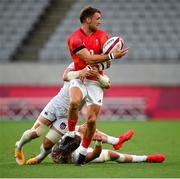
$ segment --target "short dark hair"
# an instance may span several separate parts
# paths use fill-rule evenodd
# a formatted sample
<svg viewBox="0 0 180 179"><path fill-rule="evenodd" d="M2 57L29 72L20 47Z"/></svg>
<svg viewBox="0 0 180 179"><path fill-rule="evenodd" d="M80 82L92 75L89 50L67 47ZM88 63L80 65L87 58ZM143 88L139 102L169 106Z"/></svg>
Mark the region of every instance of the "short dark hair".
<svg viewBox="0 0 180 179"><path fill-rule="evenodd" d="M83 8L80 13L80 22L83 23L84 22L86 18L91 17L96 13L102 14L100 13L102 12L98 9L91 6L86 6L88 7Z"/></svg>

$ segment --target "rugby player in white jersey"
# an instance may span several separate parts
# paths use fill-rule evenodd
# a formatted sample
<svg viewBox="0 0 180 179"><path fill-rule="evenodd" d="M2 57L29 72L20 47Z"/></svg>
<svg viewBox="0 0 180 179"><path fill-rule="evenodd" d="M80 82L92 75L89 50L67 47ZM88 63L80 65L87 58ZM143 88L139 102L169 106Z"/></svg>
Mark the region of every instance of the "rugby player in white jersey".
<svg viewBox="0 0 180 179"><path fill-rule="evenodd" d="M16 142L15 147L15 154L16 162L20 165L25 164L25 159L23 151L23 146L27 143L36 138L40 137L50 126L50 128L40 148L40 154L33 158L27 161L28 164L33 164L40 163L51 151L52 146L60 140L62 136L66 133L67 119L67 113L69 102L69 96L68 94L69 84L68 80L75 78L79 78L82 80L87 76L94 75L98 74L94 70L90 70L86 68L80 71L78 75L76 70L76 75L73 75L74 65L72 62L65 71L64 76L65 81L63 86L58 94L54 97L51 100L46 106L41 113L32 128L25 131L22 135L19 141ZM123 143L131 138L133 134L133 131L128 131L124 136L114 137L101 133L101 136L104 136L102 141L110 144L113 145L114 149L118 150L122 145ZM108 88L110 84L107 78L103 78L103 76L98 76L98 80L100 84L103 88ZM77 126L76 130L83 131L85 130L85 124L79 128ZM104 64L107 69L110 65L108 64ZM99 134L96 132L95 136Z"/></svg>
<svg viewBox="0 0 180 179"><path fill-rule="evenodd" d="M85 160L86 163L90 162L99 163L100 163L108 161L114 161L118 163L132 163L143 162L160 163L164 161L165 159L165 155L161 154L151 155L140 155L128 154L124 154L110 150L106 149L102 149L102 139L100 135L95 142L95 147L93 148L88 148L87 154ZM80 146L82 135L81 137L76 134L75 139L69 143L70 144L66 146L62 145L63 140L59 143L55 144L55 145L52 150L51 155L51 159L56 163L62 164L65 163L75 163L77 162L80 150Z"/></svg>

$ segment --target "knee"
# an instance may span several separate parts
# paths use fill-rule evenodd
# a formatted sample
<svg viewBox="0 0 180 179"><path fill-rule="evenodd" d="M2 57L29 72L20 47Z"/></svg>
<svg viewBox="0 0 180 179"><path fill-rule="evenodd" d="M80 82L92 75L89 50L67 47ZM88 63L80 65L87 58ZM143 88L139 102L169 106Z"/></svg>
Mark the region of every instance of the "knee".
<svg viewBox="0 0 180 179"><path fill-rule="evenodd" d="M43 146L45 150L48 150L52 148L54 144L54 143L47 138L45 137L44 141L43 142Z"/></svg>
<svg viewBox="0 0 180 179"><path fill-rule="evenodd" d="M70 101L70 108L75 110L78 109L79 109L79 108L81 101L78 99L74 99Z"/></svg>
<svg viewBox="0 0 180 179"><path fill-rule="evenodd" d="M88 115L87 125L90 126L95 126L96 122L96 116L94 115L90 115L89 117Z"/></svg>
<svg viewBox="0 0 180 179"><path fill-rule="evenodd" d="M48 128L49 127L41 122L38 122L36 125L31 128L32 133L33 131L33 137L34 135L33 139L34 138L41 136Z"/></svg>
<svg viewBox="0 0 180 179"><path fill-rule="evenodd" d="M23 133L24 138L29 139L34 139L38 137L39 137L36 132L35 130L29 129L27 130Z"/></svg>

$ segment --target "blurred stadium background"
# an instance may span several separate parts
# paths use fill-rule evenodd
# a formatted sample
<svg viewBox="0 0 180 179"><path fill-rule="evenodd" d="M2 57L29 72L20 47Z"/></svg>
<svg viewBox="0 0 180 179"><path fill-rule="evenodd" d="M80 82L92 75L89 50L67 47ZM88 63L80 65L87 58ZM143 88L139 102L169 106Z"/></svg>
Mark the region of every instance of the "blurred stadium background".
<svg viewBox="0 0 180 179"><path fill-rule="evenodd" d="M102 29L106 30L110 36L115 36L120 35L124 40L126 46L130 48L128 55L118 62L114 62L111 69L108 69L106 74L111 78L112 88L105 91L105 100L100 119L113 119L111 120L124 119L142 120L151 119L180 119L180 13L180 0L171 0L167 1L163 0L37 0L0 0L0 106L0 119L32 119L36 118L41 110L45 105L59 90L63 83L62 78L63 71L71 60L68 50L66 40L69 34L79 26L79 10L86 5L92 5L101 9L103 16Z"/></svg>

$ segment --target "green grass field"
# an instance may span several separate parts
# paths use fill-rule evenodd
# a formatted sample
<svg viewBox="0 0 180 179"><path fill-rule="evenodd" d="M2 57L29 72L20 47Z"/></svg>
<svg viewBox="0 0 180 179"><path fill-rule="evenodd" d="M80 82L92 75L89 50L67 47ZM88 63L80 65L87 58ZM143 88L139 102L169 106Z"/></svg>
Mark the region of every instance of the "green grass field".
<svg viewBox="0 0 180 179"><path fill-rule="evenodd" d="M164 121L166 122L158 121L136 122L132 122L128 121L124 122L115 122L111 121L101 122L97 122L97 128L109 134L117 136L123 133L127 130L131 128L135 129L135 134L132 139L125 144L120 151L121 153L144 154L164 153L167 157L165 162L161 164L155 163L137 163L119 164L114 162L110 162L99 164L87 164L81 167L77 167L73 165L67 164L61 165L53 164L49 158L46 158L41 164L32 166L18 166L15 161L14 156L14 145L21 135L23 131L32 126L33 122L31 121L0 121L0 178L11 178L9 177L18 178L54 178L52 177L61 178L126 178L124 177L133 178L168 178L176 178L180 177L180 122L176 121L172 122ZM24 151L27 159L37 154L42 140L42 138L39 138L26 145ZM112 147L104 144L104 148L112 148Z"/></svg>

